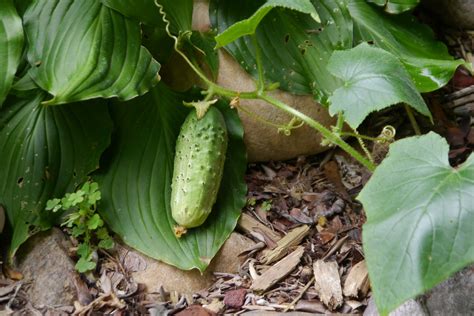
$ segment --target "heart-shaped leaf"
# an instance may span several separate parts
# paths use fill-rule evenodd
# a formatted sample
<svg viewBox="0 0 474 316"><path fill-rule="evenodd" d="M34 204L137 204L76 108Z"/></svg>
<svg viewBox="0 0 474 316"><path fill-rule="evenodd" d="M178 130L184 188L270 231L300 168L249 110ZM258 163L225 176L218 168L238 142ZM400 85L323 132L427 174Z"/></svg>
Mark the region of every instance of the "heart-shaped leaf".
<svg viewBox="0 0 474 316"><path fill-rule="evenodd" d="M216 37L215 39L217 43L216 48L222 47L230 43L243 36L254 34L258 26L264 17L274 8L280 7L286 9L288 9L308 14L317 22L321 22L317 12L310 0L295 0L291 1L281 0L268 0L250 17L244 20L238 22L232 25Z"/></svg>
<svg viewBox="0 0 474 316"><path fill-rule="evenodd" d="M376 46L384 49L396 56L402 61L409 72L419 92L428 92L436 90L445 85L452 77L455 71L460 65L471 66L461 60L456 60L449 54L446 45L436 40L433 32L428 26L420 24L412 14L390 15L362 0L349 0L348 8L354 22L354 42L373 42Z"/></svg>
<svg viewBox="0 0 474 316"><path fill-rule="evenodd" d="M384 10L389 13L395 13L395 14L404 12L410 10L414 8L419 4L420 0L367 0L365 1L370 2L382 7L384 7Z"/></svg>
<svg viewBox="0 0 474 316"><path fill-rule="evenodd" d="M11 247L12 253L34 232L30 229L48 229L60 214L45 211L47 199L60 198L67 192L74 191L75 187L86 179L86 175L97 168L100 156L109 143L112 130L112 126L106 103L70 104L59 107L48 107L40 104L45 97L45 93L36 91L30 93L30 99L22 99L11 96L6 100L4 108L0 111L0 167L0 203L5 205L9 220L14 230Z"/></svg>
<svg viewBox="0 0 474 316"><path fill-rule="evenodd" d="M360 194L359 198L364 205L367 216L367 222L363 228L363 244L374 296L380 314L385 315L406 300L428 290L468 264L474 262L474 154L465 163L457 168L452 168L448 161L449 146L445 140L434 132L423 136L408 138L392 144L388 156L376 170L372 177Z"/></svg>
<svg viewBox="0 0 474 316"><path fill-rule="evenodd" d="M370 46L365 43L350 50L335 52L328 63L328 69L335 76L343 79L343 85L334 92L330 99L331 103L329 110L332 116L342 111L346 120L352 128L356 128L360 125L367 115L374 111L382 109L398 103L405 102L424 115L431 117L430 112L401 62L394 56L384 50Z"/></svg>
<svg viewBox="0 0 474 316"><path fill-rule="evenodd" d="M186 270L196 268L203 271L235 227L242 208L245 204L246 186L243 179L246 168L245 148L242 141L243 133L242 127L235 111L220 102L220 108L224 115L229 133L229 143L224 173L220 191L213 211L203 226L189 230L187 234L179 239L175 237L173 229L175 223L172 218L170 208L171 180L173 169L175 144L180 128L189 109L182 105L183 100L192 101L188 96L177 94L160 84L145 95L126 103L115 104L114 119L116 126L116 143L112 146L110 164L97 178L102 190L101 214L107 223L126 243L149 256Z"/></svg>
<svg viewBox="0 0 474 316"><path fill-rule="evenodd" d="M330 93L340 85L340 81L329 73L326 68L327 63L333 51L351 48L353 40L352 22L345 1L323 0L312 2L321 19L321 23L316 22L310 15L279 8L270 11L258 26L256 33L262 53L264 70L266 78L274 82L279 82L281 88L298 94L314 94L319 101L325 103ZM221 33L235 23L246 18L258 9L262 1L249 0L239 1L212 0L210 10L212 23ZM246 71L257 77L258 73L255 61L255 50L251 39L243 36L225 47L238 61Z"/></svg>
<svg viewBox="0 0 474 316"><path fill-rule="evenodd" d="M23 44L23 30L21 18L19 17L13 4L12 0L5 0L1 2L0 17L0 109L8 93L13 82L14 76L21 59Z"/></svg>
<svg viewBox="0 0 474 316"><path fill-rule="evenodd" d="M53 95L52 99L45 102L45 104L60 104L100 97L105 98L117 97L125 101L146 92L159 81L159 65L145 48L140 45L141 36L139 23L128 18L94 0L75 1L71 0L52 0L50 1L34 1L28 8L24 16L25 31L28 39L28 60L32 67L28 73L40 87Z"/></svg>

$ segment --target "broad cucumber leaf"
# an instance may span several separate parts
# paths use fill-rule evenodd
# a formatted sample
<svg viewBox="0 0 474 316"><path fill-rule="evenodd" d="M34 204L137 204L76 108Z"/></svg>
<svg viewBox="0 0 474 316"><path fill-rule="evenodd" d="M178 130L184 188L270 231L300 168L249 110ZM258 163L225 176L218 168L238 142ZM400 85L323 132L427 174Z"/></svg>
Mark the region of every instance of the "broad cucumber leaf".
<svg viewBox="0 0 474 316"><path fill-rule="evenodd" d="M16 72L21 59L24 39L23 32L22 22L13 4L12 0L0 0L0 80L0 109L10 89Z"/></svg>
<svg viewBox="0 0 474 316"><path fill-rule="evenodd" d="M403 102L410 105L419 112L427 116L431 117L429 110L401 62L394 56L383 49L372 47L364 43L350 50L335 52L329 61L328 69L335 76L343 79L343 85L335 91L330 98L331 104L329 110L332 116L342 111L347 122L352 128L357 128L371 112L383 109L392 105Z"/></svg>
<svg viewBox="0 0 474 316"><path fill-rule="evenodd" d="M396 14L404 12L410 10L414 8L419 4L420 0L367 0L365 1L370 2L382 7L384 7L384 10L389 13L394 13Z"/></svg>
<svg viewBox="0 0 474 316"><path fill-rule="evenodd" d="M419 92L428 92L436 90L448 83L458 66L463 65L470 68L471 66L461 60L456 60L449 54L446 46L442 43L435 40L434 34L428 26L420 24L411 13L392 16L369 4L364 0L349 0L349 10L354 22L354 38L356 42L372 42L377 46L386 50L400 58L409 72Z"/></svg>
<svg viewBox="0 0 474 316"><path fill-rule="evenodd" d="M24 16L24 24L28 42L28 60L32 67L29 74L40 87L54 96L44 104L59 104L101 97L106 98L117 97L122 100L127 100L147 92L159 79L159 65L145 48L140 45L141 36L139 23L124 17L124 16L94 0L75 1L71 0L53 0L49 1L35 1L28 8Z"/></svg>
<svg viewBox="0 0 474 316"><path fill-rule="evenodd" d="M203 226L191 230L178 240L175 236L173 230L175 223L172 218L170 208L171 182L174 160L175 142L182 124L189 109L182 105L183 100L191 101L190 97L172 92L165 85L160 84L144 96L125 103L116 103L113 117L116 125L116 140L110 152L110 164L96 178L100 184L102 192L101 214L107 223L127 244L149 256L185 270L196 268L203 271L235 227L242 208L245 204L246 186L244 182L244 176L246 168L246 154L242 139L243 130L236 112L222 103L221 108L225 117L230 137L224 174L218 198L213 211Z"/></svg>
<svg viewBox="0 0 474 316"><path fill-rule="evenodd" d="M325 103L331 92L340 86L341 82L327 71L326 66L333 51L352 48L353 38L352 20L348 11L346 1L321 0L313 2L322 22L318 23L308 15L289 10L284 10L277 8L269 12L258 27L256 33L262 52L264 71L267 79L275 82L279 82L282 89L298 94L314 94L319 101ZM255 12L263 2L254 0L236 1L214 0L211 4L211 14L212 24L221 32ZM258 74L255 62L255 51L251 39L243 36L225 47L249 73L256 78Z"/></svg>
<svg viewBox="0 0 474 316"><path fill-rule="evenodd" d="M165 27L160 12L159 7L155 5L155 0L101 0L102 3L128 17L144 23L150 26ZM191 29L193 6L193 0L158 0L158 3L163 6L164 10L171 25L171 30L175 33L179 33L179 31L186 31Z"/></svg>
<svg viewBox="0 0 474 316"><path fill-rule="evenodd" d="M474 262L474 155L470 156L464 164L456 168L450 166L448 160L449 146L443 138L433 132L420 137L413 137L398 141L392 145L388 156L377 169L358 197L363 204L367 215L367 221L363 228L363 245L375 300L381 315L386 315L406 300L428 290L465 266Z"/></svg>
<svg viewBox="0 0 474 316"><path fill-rule="evenodd" d="M44 210L47 199L60 198L67 192L73 191L77 185L86 180L87 174L98 168L99 160L102 153L109 144L112 130L112 123L105 103L70 104L59 107L48 107L40 104L47 95L38 90L30 92L28 100L11 96L6 100L4 108L0 111L0 166L0 203L5 205L9 220L14 230L11 246L12 254L37 229L47 229L56 221L56 216Z"/></svg>
<svg viewBox="0 0 474 316"><path fill-rule="evenodd" d="M279 7L296 11L308 14L317 22L321 22L318 14L310 0L295 0L291 1L283 0L268 0L259 8L257 10L253 15L246 19L238 22L232 25L215 38L217 43L216 48L222 47L245 35L253 35L263 18L274 8Z"/></svg>

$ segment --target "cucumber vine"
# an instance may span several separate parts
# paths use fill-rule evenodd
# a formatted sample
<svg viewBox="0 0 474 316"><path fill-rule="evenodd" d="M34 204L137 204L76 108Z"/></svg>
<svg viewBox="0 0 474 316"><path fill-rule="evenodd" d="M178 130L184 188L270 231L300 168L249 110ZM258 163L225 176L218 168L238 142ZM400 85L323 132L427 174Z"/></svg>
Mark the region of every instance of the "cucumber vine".
<svg viewBox="0 0 474 316"><path fill-rule="evenodd" d="M286 112L300 121L308 125L317 131L323 136L325 141L338 146L371 171L375 171L376 165L370 158L360 153L353 147L343 140L339 133L335 133L330 130L317 121L276 98L270 95L267 86L272 88L276 85L272 83L265 85L265 79L260 48L255 32L252 36L256 55L256 62L258 73L258 79L256 83L256 90L247 92L235 91L221 86L209 79L198 65L192 62L189 58L180 48L180 42L185 33L183 33L178 36L173 35L170 30L170 23L167 17L163 6L155 0L155 4L159 9L162 19L165 24L165 29L167 33L174 41L174 49L186 62L199 77L208 88L203 92L207 101L215 96L218 96L233 100L237 98L242 99L253 99L262 100L275 107ZM339 113L338 125L343 123L343 114ZM360 143L362 138L357 137Z"/></svg>

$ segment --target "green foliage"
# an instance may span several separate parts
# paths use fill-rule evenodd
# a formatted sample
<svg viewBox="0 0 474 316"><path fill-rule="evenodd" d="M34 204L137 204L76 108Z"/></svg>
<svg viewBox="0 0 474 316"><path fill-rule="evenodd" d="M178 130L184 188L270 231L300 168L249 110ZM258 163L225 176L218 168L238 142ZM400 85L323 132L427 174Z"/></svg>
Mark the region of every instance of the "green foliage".
<svg viewBox="0 0 474 316"><path fill-rule="evenodd" d="M385 108L398 103L407 103L424 115L431 117L429 110L421 96L416 89L409 75L397 58L384 50L372 47L365 43L350 50L335 52L329 61L328 69L333 75L342 79L344 83L340 88L336 89L330 99L331 103L329 110L332 115L342 112L348 124L353 128L357 128L371 112Z"/></svg>
<svg viewBox="0 0 474 316"><path fill-rule="evenodd" d="M109 144L112 131L112 125L106 104L96 101L85 104L70 104L58 107L47 107L40 104L46 96L42 91L34 90L25 98L10 96L6 101L0 117L0 166L9 166L0 168L0 202L5 205L9 221L14 229L11 248L12 254L34 231L46 229L56 222L60 214L44 212L46 201L51 198L61 196L86 180L87 174L97 169L101 154Z"/></svg>
<svg viewBox="0 0 474 316"><path fill-rule="evenodd" d="M0 109L9 91L14 78L15 73L20 62L21 58L23 43L23 35L22 22L16 11L12 0L1 0L0 3L1 8L0 13Z"/></svg>
<svg viewBox="0 0 474 316"><path fill-rule="evenodd" d="M232 25L216 37L216 41L217 43L216 48L222 47L246 35L253 35L262 19L274 8L280 7L286 9L297 11L310 15L315 21L319 23L321 22L318 14L310 0L295 0L291 1L279 0L268 0L249 18L238 22Z"/></svg>
<svg viewBox="0 0 474 316"><path fill-rule="evenodd" d="M326 68L329 59L334 51L352 48L353 38L353 24L345 1L323 0L313 2L322 22L317 22L307 14L299 14L290 10L283 10L275 9L269 12L259 25L256 36L264 58L262 62L266 78L272 82L277 82L282 89L298 94L312 94L321 102L326 103L332 91L341 85L341 81L331 75ZM211 4L211 12L216 12L211 21L220 33L223 32L235 23L247 17L258 8L261 1L246 0L242 1L213 0ZM257 78L256 58L254 45L249 37L240 38L226 46L227 50L236 58L243 68Z"/></svg>
<svg viewBox="0 0 474 316"><path fill-rule="evenodd" d="M390 52L401 60L410 74L419 92L429 92L440 88L449 82L457 68L461 65L471 67L469 63L462 60L456 60L449 54L446 45L436 40L433 31L425 25L419 23L414 16L410 14L395 15L388 14L362 0L349 0L348 9L354 22L354 39L355 43L363 42L372 42L378 47Z"/></svg>
<svg viewBox="0 0 474 316"><path fill-rule="evenodd" d="M370 2L382 7L383 7L386 12L391 13L401 13L412 9L418 5L420 1L421 0L367 0L365 1Z"/></svg>
<svg viewBox="0 0 474 316"><path fill-rule="evenodd" d="M67 227L70 231L71 235L79 241L76 252L79 258L76 264L76 269L82 273L92 270L96 267L96 263L93 259L93 253L99 249L113 249L114 243L106 228L102 219L97 212L97 203L101 198L101 193L99 190L99 185L95 182L86 182L76 191L72 193L66 193L64 197L60 199L56 198L47 201L46 210L55 213L62 210L67 214L61 225Z"/></svg>
<svg viewBox="0 0 474 316"><path fill-rule="evenodd" d="M106 7L96 0L75 1L71 0L54 0L50 1L37 1L30 5L24 16L25 32L29 42L27 57L32 68L28 73L38 86L54 96L44 104L61 104L101 97L106 98L117 97L123 100L127 100L147 92L159 79L158 73L160 66L140 43L140 29L139 24Z"/></svg>
<svg viewBox="0 0 474 316"><path fill-rule="evenodd" d="M469 157L467 162L455 169L450 166L448 160L449 147L446 141L434 132L424 136L409 138L393 143L388 156L377 169L359 196L365 207L367 222L363 228L363 244L373 291L380 314L385 315L406 300L420 294L436 285L455 272L474 261L474 229L474 156Z"/></svg>

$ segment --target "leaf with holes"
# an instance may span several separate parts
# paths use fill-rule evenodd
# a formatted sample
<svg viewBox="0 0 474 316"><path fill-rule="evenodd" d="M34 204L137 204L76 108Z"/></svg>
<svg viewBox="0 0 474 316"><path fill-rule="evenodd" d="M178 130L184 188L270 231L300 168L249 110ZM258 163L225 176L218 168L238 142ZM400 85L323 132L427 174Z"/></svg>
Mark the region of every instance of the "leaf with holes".
<svg viewBox="0 0 474 316"><path fill-rule="evenodd" d="M325 103L330 93L340 85L340 81L329 73L326 68L327 63L333 51L351 48L353 40L352 22L345 1L323 0L312 2L321 19L321 23L316 22L311 16L295 11L276 8L270 11L261 22L255 32L261 47L264 70L266 78L274 82L279 82L281 88L298 94L314 94L318 101ZM263 2L252 0L236 1L212 0L210 11L213 26L221 33L235 23L246 18L258 9ZM236 58L246 71L257 77L258 73L255 61L255 50L250 38L242 37L226 46L227 50Z"/></svg>
<svg viewBox="0 0 474 316"><path fill-rule="evenodd" d="M60 214L45 210L47 200L61 197L67 192L74 191L75 187L86 179L87 175L98 167L100 156L110 142L112 126L106 103L70 104L59 107L47 107L40 104L45 96L44 92L32 92L29 99L21 99L10 96L0 114L0 165L9 167L0 169L0 203L5 205L9 220L14 230L11 246L12 254L25 241L32 232L33 225L40 229L50 228Z"/></svg>
<svg viewBox="0 0 474 316"><path fill-rule="evenodd" d="M334 92L330 99L331 103L329 110L332 116L342 111L347 122L352 128L356 128L360 125L367 115L374 111L383 109L392 105L403 102L410 105L419 112L431 118L430 112L400 61L396 57L381 49L369 46L366 42L350 50L335 52L328 63L328 69L335 76L343 79L343 85Z"/></svg>
<svg viewBox="0 0 474 316"><path fill-rule="evenodd" d="M460 60L456 60L450 55L446 46L442 43L435 40L434 32L427 26L419 23L415 17L411 14L394 15L385 13L380 9L369 4L364 0L349 0L348 8L351 16L354 21L354 42L372 42L378 47L388 51L400 59L410 74L419 92L429 92L440 88L449 82L457 68L461 65L471 68L470 64Z"/></svg>
<svg viewBox="0 0 474 316"><path fill-rule="evenodd" d="M238 22L232 25L216 37L215 39L217 43L216 48L222 47L245 35L253 35L262 19L274 8L281 8L293 10L307 14L309 14L317 23L321 22L318 14L310 0L295 0L291 1L279 0L269 0L260 7L257 10L252 16L244 20Z"/></svg>
<svg viewBox="0 0 474 316"><path fill-rule="evenodd" d="M44 104L59 104L101 97L106 98L117 97L122 100L127 100L147 92L159 79L159 65L145 48L140 45L141 36L139 23L128 18L94 0L75 1L71 0L53 0L49 1L35 1L28 8L24 16L25 31L29 43L27 55L31 67L29 74L40 87L54 96Z"/></svg>
<svg viewBox="0 0 474 316"><path fill-rule="evenodd" d="M367 215L367 221L363 228L363 244L375 301L381 315L386 315L404 301L430 289L463 267L474 262L474 228L474 158L472 154L465 163L457 168L452 168L448 161L449 146L443 138L433 132L420 137L413 137L398 141L392 145L388 156L377 169L359 196Z"/></svg>
<svg viewBox="0 0 474 316"><path fill-rule="evenodd" d="M2 0L0 3L1 8L0 13L0 109L8 93L13 82L14 76L21 59L23 46L23 31L21 18L18 15L12 1L10 0Z"/></svg>
<svg viewBox="0 0 474 316"><path fill-rule="evenodd" d="M192 97L172 92L160 84L147 94L129 102L115 105L113 115L117 130L115 143L110 152L111 162L97 177L102 191L101 214L108 226L119 235L127 244L149 256L185 270L196 268L203 271L235 227L242 208L246 202L246 186L244 180L246 165L245 148L242 141L243 131L236 112L226 104L219 105L224 115L229 133L229 142L223 178L217 200L211 215L202 226L190 230L180 239L176 238L173 229L175 223L172 218L170 207L171 179L173 171L175 144L179 131L189 109L182 105L183 100L191 101Z"/></svg>
<svg viewBox="0 0 474 316"><path fill-rule="evenodd" d="M419 4L420 0L367 0L365 1L370 2L382 7L383 7L386 12L391 13L395 13L396 14L404 12L410 10L414 8Z"/></svg>

